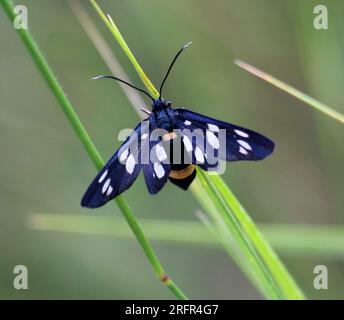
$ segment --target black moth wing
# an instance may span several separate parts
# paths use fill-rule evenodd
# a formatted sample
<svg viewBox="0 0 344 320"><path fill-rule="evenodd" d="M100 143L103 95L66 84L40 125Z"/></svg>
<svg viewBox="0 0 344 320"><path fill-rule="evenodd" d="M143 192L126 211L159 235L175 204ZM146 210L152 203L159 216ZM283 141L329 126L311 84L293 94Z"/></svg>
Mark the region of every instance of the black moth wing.
<svg viewBox="0 0 344 320"><path fill-rule="evenodd" d="M207 148L204 152L204 156L206 159L208 150L212 151L217 156L222 160L230 161L247 160L261 160L273 152L274 144L270 139L254 131L218 120L181 108L182 109L175 109L176 127L183 129L188 129L191 131L199 129L203 130L203 138L202 145L196 142L192 141L193 154L197 147L201 149ZM219 145L218 133L220 129L226 129L226 147ZM202 167L198 162L197 164Z"/></svg>
<svg viewBox="0 0 344 320"><path fill-rule="evenodd" d="M169 147L169 144L163 143L162 139L158 134L154 138L154 134L151 133L150 137L149 146L149 154L148 163L143 164L143 169L145 181L147 187L150 194L155 194L159 192L163 187L167 181L171 170L171 168L168 149L167 151L165 147ZM159 130L155 131L158 133Z"/></svg>
<svg viewBox="0 0 344 320"><path fill-rule="evenodd" d="M141 138L149 135L149 121L144 120L136 127L132 133L110 159L98 174L88 188L81 201L81 205L85 207L94 208L100 207L129 188L134 182L139 174L142 167L140 161L141 153L141 149L144 149L144 144L150 139L141 139Z"/></svg>

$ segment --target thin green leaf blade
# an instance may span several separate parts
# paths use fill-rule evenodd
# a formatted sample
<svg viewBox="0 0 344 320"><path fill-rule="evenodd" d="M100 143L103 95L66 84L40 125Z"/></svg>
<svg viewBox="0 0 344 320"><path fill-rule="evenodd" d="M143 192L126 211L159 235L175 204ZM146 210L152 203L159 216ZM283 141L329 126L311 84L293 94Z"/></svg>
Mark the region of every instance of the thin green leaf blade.
<svg viewBox="0 0 344 320"><path fill-rule="evenodd" d="M330 107L308 95L293 87L278 79L255 67L243 61L237 59L233 61L237 65L250 73L264 80L280 89L302 101L319 111L336 120L343 124L344 122L344 115Z"/></svg>

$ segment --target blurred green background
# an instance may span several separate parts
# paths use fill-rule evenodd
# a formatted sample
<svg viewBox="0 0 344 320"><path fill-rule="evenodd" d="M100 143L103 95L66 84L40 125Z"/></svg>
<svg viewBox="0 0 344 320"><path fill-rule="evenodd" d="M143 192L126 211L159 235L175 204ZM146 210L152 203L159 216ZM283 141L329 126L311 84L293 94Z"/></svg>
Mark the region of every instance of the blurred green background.
<svg viewBox="0 0 344 320"><path fill-rule="evenodd" d="M240 58L270 73L344 113L344 33L343 0L320 1L329 10L329 30L318 31L313 28L313 10L318 1L280 0L159 0L102 1L98 2L105 11L111 14L140 63L155 84L159 84L172 57L182 44L192 40L193 45L178 62L165 88L165 97L173 101L174 106L187 106L191 110L259 131L274 140L277 146L274 155L259 163L229 163L224 178L256 222L301 224L343 224L343 129L339 123L247 73L233 64L233 59ZM80 199L96 172L61 110L4 13L0 11L0 148L1 156L0 179L0 298L94 299L172 299L171 293L157 280L136 241L98 236L30 230L27 220L31 213L64 213L90 215L122 216L114 203L94 211L80 208ZM81 27L66 1L31 0L19 2L28 7L30 29L104 158L108 159L119 145L117 134L123 128L134 127L138 118L117 83L109 81L91 82L90 78L95 75L110 72ZM154 247L167 271L190 297L200 299L212 298L227 299L257 299L261 297L223 250L154 242ZM343 298L344 288L343 257L334 258L282 255L283 260L309 298L322 299ZM138 220L145 218L198 220L194 213L200 206L189 192L184 192L169 184L156 196L150 196L141 177L125 195ZM84 4L132 80L141 85L131 65L87 1L83 0ZM13 285L13 267L19 264L27 265L29 272L29 290L14 290ZM313 267L319 264L327 265L329 272L329 290L313 289Z"/></svg>

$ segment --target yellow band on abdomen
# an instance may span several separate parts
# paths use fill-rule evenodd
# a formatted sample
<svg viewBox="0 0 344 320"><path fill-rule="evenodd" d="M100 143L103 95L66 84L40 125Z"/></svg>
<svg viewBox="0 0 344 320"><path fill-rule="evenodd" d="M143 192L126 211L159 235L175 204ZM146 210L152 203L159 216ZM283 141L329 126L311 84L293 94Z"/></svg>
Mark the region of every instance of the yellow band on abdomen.
<svg viewBox="0 0 344 320"><path fill-rule="evenodd" d="M191 164L185 168L181 170L172 170L170 173L169 177L173 178L174 179L184 179L191 175L193 173L194 169L194 165Z"/></svg>

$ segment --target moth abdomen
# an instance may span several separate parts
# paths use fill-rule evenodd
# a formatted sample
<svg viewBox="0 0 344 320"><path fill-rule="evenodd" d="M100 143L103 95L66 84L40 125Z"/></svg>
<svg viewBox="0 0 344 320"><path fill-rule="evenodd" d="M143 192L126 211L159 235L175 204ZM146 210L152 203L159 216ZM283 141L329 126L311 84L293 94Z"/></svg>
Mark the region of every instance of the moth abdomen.
<svg viewBox="0 0 344 320"><path fill-rule="evenodd" d="M171 167L171 171L169 176L169 180L174 184L183 189L183 190L187 190L188 188L191 184L196 176L196 173L195 166L191 164L181 164L177 165L172 165Z"/></svg>

